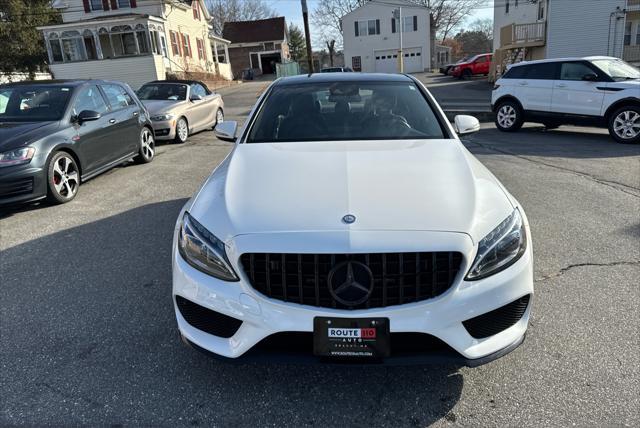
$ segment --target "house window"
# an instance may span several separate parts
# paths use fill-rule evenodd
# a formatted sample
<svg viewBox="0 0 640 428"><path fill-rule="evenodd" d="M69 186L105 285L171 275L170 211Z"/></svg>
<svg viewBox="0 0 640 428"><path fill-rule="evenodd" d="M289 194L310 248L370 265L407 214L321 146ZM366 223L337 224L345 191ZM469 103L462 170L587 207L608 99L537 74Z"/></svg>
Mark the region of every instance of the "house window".
<svg viewBox="0 0 640 428"><path fill-rule="evenodd" d="M178 40L178 33L171 31L170 32L170 38L173 56L180 56L180 46Z"/></svg>
<svg viewBox="0 0 640 428"><path fill-rule="evenodd" d="M274 50L275 47L273 42L263 43L264 50L267 51Z"/></svg>
<svg viewBox="0 0 640 428"><path fill-rule="evenodd" d="M63 58L62 49L57 34L53 34L49 36L49 44L51 55L50 61L53 63L58 62L63 62Z"/></svg>
<svg viewBox="0 0 640 428"><path fill-rule="evenodd" d="M509 12L510 4L510 0L506 0L505 3L505 14L508 14Z"/></svg>
<svg viewBox="0 0 640 428"><path fill-rule="evenodd" d="M186 57L192 57L191 47L190 42L189 35L185 34L181 34L182 40L183 55Z"/></svg>
<svg viewBox="0 0 640 428"><path fill-rule="evenodd" d="M206 59L205 54L204 45L204 43L201 39L197 38L196 40L197 44L198 54L198 58L201 60Z"/></svg>
<svg viewBox="0 0 640 428"><path fill-rule="evenodd" d="M97 53L95 41L92 31L86 30L83 34L84 45L88 60L97 60Z"/></svg>
<svg viewBox="0 0 640 428"><path fill-rule="evenodd" d="M403 19L403 32L412 32L417 31L418 27L417 22L417 16L404 16ZM392 18L392 33L396 33L398 25L399 20L395 18Z"/></svg>
<svg viewBox="0 0 640 428"><path fill-rule="evenodd" d="M636 28L636 34L635 43L636 45L640 45L640 22L638 22Z"/></svg>
<svg viewBox="0 0 640 428"><path fill-rule="evenodd" d="M150 33L151 45L152 53L157 54L161 54L161 53L158 40L158 32L154 30L151 30Z"/></svg>
<svg viewBox="0 0 640 428"><path fill-rule="evenodd" d="M149 42L146 31L136 31L136 35L138 44L139 52L141 54L146 54L150 53Z"/></svg>
<svg viewBox="0 0 640 428"><path fill-rule="evenodd" d="M160 35L160 39L162 51L162 54L166 57L168 57L167 44L164 35Z"/></svg>
<svg viewBox="0 0 640 428"><path fill-rule="evenodd" d="M118 7L121 8L130 8L131 6L131 1L129 0L118 0Z"/></svg>
<svg viewBox="0 0 640 428"><path fill-rule="evenodd" d="M194 19L199 20L201 19L200 14L199 6L198 5L198 1L193 1L192 4L193 9L193 13Z"/></svg>
<svg viewBox="0 0 640 428"><path fill-rule="evenodd" d="M355 21L355 36L358 37L363 36L380 34L380 20L371 20Z"/></svg>
<svg viewBox="0 0 640 428"><path fill-rule="evenodd" d="M545 18L545 1L547 0L540 0L538 3L538 15L537 19L540 20L544 20Z"/></svg>
<svg viewBox="0 0 640 428"><path fill-rule="evenodd" d="M114 57L136 55L139 53L135 33L131 27L127 25L123 26L116 26L111 29L110 39ZM147 45L147 53L148 51L148 43Z"/></svg>
<svg viewBox="0 0 640 428"><path fill-rule="evenodd" d="M627 46L631 44L632 26L633 21L627 21L625 25L624 41L624 45Z"/></svg>
<svg viewBox="0 0 640 428"><path fill-rule="evenodd" d="M353 70L358 72L361 71L361 57L359 56L356 56L352 57L352 68Z"/></svg>
<svg viewBox="0 0 640 428"><path fill-rule="evenodd" d="M103 10L103 5L102 0L90 0L90 6L92 11Z"/></svg>

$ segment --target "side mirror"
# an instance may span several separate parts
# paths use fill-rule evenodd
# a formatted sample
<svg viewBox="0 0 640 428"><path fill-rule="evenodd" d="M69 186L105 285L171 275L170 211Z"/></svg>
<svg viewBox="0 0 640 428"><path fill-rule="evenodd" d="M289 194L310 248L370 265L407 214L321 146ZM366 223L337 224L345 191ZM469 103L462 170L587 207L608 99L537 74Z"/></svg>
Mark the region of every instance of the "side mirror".
<svg viewBox="0 0 640 428"><path fill-rule="evenodd" d="M594 82L598 80L598 78L597 74L593 73L588 73L583 76L582 79L584 81Z"/></svg>
<svg viewBox="0 0 640 428"><path fill-rule="evenodd" d="M77 117L77 121L80 125L81 124L85 122L93 121L97 120L101 118L101 114L95 111L89 110L82 110Z"/></svg>
<svg viewBox="0 0 640 428"><path fill-rule="evenodd" d="M458 135L462 135L474 133L480 130L480 123L477 118L467 115L456 115L454 118L454 128Z"/></svg>
<svg viewBox="0 0 640 428"><path fill-rule="evenodd" d="M201 96L197 94L192 94L190 97L190 101L194 102L197 101L201 101L203 99L202 96Z"/></svg>
<svg viewBox="0 0 640 428"><path fill-rule="evenodd" d="M215 136L222 141L235 142L236 138L237 130L237 121L225 121L217 124L214 130Z"/></svg>

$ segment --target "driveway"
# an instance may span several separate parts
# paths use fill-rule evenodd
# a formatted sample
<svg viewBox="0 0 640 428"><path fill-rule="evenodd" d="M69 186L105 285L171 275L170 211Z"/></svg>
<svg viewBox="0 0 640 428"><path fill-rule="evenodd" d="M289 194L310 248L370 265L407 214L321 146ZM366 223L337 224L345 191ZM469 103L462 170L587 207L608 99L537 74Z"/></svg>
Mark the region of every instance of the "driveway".
<svg viewBox="0 0 640 428"><path fill-rule="evenodd" d="M536 290L532 320L525 344L504 358L475 369L435 366L424 367L252 365L234 365L221 362L185 347L179 339L171 301L170 253L172 229L180 208L233 146L215 139L211 131L194 135L186 145L160 145L156 160L148 165L125 165L85 183L73 203L54 207L30 207L4 212L0 218L0 283L3 292L0 314L1 425L220 426L395 426L565 426L640 425L640 288L640 147L613 144L603 131L564 127L547 132L532 126L514 135L502 134L489 125L464 142L524 205L531 223L534 244ZM224 90L227 120L244 118L265 83L253 82Z"/></svg>

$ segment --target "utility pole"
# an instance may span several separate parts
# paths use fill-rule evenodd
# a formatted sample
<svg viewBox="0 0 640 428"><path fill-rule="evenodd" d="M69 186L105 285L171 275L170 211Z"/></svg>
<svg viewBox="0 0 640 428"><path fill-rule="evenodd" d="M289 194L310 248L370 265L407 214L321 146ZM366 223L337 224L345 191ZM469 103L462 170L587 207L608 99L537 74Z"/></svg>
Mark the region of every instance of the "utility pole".
<svg viewBox="0 0 640 428"><path fill-rule="evenodd" d="M393 18L398 19L399 25L398 24L399 40L399 48L398 52L399 64L399 72L402 73L404 72L403 53L403 27L402 8L400 7L393 11Z"/></svg>
<svg viewBox="0 0 640 428"><path fill-rule="evenodd" d="M306 42L307 58L308 62L309 74L314 72L313 66L313 62L311 44L309 27L307 1L305 0L301 0L302 11L303 17L305 36Z"/></svg>

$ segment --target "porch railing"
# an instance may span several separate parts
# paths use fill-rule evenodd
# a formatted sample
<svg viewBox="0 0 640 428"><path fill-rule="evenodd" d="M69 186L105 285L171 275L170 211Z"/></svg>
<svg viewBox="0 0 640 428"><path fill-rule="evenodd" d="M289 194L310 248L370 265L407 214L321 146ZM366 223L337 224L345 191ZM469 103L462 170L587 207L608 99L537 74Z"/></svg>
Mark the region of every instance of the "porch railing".
<svg viewBox="0 0 640 428"><path fill-rule="evenodd" d="M545 44L546 38L546 22L541 22L539 23L513 24L502 27L500 31L500 37L501 47L522 45L523 46L541 46Z"/></svg>

